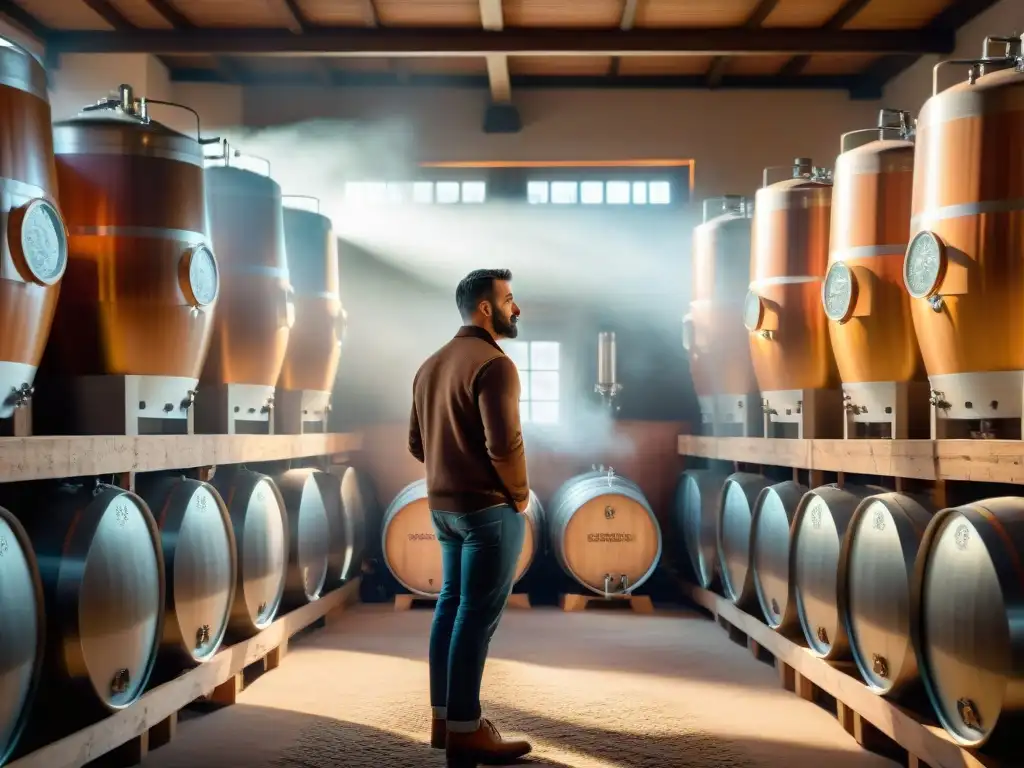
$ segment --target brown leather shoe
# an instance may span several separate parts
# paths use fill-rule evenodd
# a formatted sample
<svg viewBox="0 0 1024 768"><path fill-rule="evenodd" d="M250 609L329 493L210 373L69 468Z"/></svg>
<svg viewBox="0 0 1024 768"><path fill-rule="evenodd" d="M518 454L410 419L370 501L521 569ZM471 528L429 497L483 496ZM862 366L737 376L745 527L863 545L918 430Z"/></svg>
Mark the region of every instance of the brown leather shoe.
<svg viewBox="0 0 1024 768"><path fill-rule="evenodd" d="M446 749L447 723L446 719L432 718L430 747L436 749Z"/></svg>
<svg viewBox="0 0 1024 768"><path fill-rule="evenodd" d="M527 741L505 741L490 721L482 718L478 729L471 733L447 732L446 756L448 768L476 768L477 764L490 765L507 765L529 753L533 747Z"/></svg>

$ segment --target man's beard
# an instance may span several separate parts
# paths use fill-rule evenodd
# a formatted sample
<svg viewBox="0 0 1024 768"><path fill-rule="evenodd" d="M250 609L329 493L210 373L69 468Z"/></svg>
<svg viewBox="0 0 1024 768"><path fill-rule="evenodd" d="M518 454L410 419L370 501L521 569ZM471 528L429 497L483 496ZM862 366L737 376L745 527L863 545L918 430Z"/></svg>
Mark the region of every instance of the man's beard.
<svg viewBox="0 0 1024 768"><path fill-rule="evenodd" d="M493 320L494 328L497 334L505 338L513 339L517 337L518 333L517 318L512 315L506 318L496 314Z"/></svg>

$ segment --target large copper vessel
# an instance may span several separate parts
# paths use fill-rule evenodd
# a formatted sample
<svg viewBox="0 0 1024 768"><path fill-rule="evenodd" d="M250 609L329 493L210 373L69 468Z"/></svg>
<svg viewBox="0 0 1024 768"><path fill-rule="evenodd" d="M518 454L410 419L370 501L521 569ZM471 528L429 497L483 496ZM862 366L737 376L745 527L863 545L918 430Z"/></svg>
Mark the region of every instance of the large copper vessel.
<svg viewBox="0 0 1024 768"><path fill-rule="evenodd" d="M295 319L291 331L278 385L279 390L301 393L300 400L303 421L316 421L324 418L330 406L330 399L339 365L346 318L339 295L339 271L337 241L330 218L319 213L286 206L283 215L289 273L294 291Z"/></svg>
<svg viewBox="0 0 1024 768"><path fill-rule="evenodd" d="M941 92L938 86L939 66L935 68L932 97L925 103L918 119L910 241L904 264L904 281L911 298L912 317L932 389L932 402L939 418L981 420L1021 417L1024 382L1024 174L1024 154L1020 149L1024 126L1024 65L1020 39L986 39L983 59L949 62L970 65L969 79ZM1006 57L989 57L991 43L1006 44Z"/></svg>
<svg viewBox="0 0 1024 768"><path fill-rule="evenodd" d="M0 419L8 418L31 397L37 367L41 361L57 303L60 282L67 266L68 248L66 228L57 206L57 179L54 165L50 107L45 70L29 52L0 37L0 134L4 149L0 154L0 179L5 193L0 200L0 211L6 220L6 247L0 250Z"/></svg>
<svg viewBox="0 0 1024 768"><path fill-rule="evenodd" d="M821 310L820 292L828 261L832 185L829 172L813 167L811 159L797 158L792 167L791 178L768 184L770 168L764 171L764 186L756 192L749 289L743 308L743 321L750 333L750 346L756 378L768 411L777 421L800 412L803 390L832 389L838 387L838 377L828 337L826 317Z"/></svg>
<svg viewBox="0 0 1024 768"><path fill-rule="evenodd" d="M149 119L146 99L136 98L129 86L121 85L117 96L88 107L77 117L54 125L54 142L61 197L70 235L69 263L47 353L47 372L74 378L72 427L79 429L101 417L94 398L103 383L92 377L132 377L138 395L125 396L136 418L187 419L201 367L210 342L213 309L219 292L219 267L209 244L204 187L203 156L201 142Z"/></svg>
<svg viewBox="0 0 1024 768"><path fill-rule="evenodd" d="M225 145L224 164L207 167L207 198L213 243L218 252L223 273L223 288L210 352L202 373L202 399L207 397L206 389L228 389L232 393L227 403L235 419L269 421L274 402L274 390L282 370L295 310L286 255L281 187L269 176L231 165L232 158L241 156Z"/></svg>
<svg viewBox="0 0 1024 768"><path fill-rule="evenodd" d="M742 302L750 281L751 227L754 202L736 194L706 199L703 205L703 222L695 228L693 239L693 295L689 314L684 320L684 345L689 353L692 374L704 424L737 423L745 422L748 395L757 391L747 332L742 323Z"/></svg>
<svg viewBox="0 0 1024 768"><path fill-rule="evenodd" d="M910 301L903 285L902 271L913 185L914 149L909 113L886 109L880 111L877 128L844 133L834 173L829 264L821 296L833 350L844 391L848 413L856 420L880 422L897 407L897 385L923 379L924 371L910 313Z"/></svg>

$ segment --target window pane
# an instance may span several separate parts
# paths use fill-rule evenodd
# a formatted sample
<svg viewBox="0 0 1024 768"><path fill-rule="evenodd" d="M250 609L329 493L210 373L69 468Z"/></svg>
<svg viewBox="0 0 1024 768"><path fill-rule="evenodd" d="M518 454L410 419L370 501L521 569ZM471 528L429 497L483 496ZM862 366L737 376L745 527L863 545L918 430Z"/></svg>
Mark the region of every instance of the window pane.
<svg viewBox="0 0 1024 768"><path fill-rule="evenodd" d="M651 204L669 204L671 200L671 190L670 183L666 181L649 182L649 198Z"/></svg>
<svg viewBox="0 0 1024 768"><path fill-rule="evenodd" d="M409 199L411 190L411 184L404 182L388 182L386 186L386 193L387 201L391 203L400 203Z"/></svg>
<svg viewBox="0 0 1024 768"><path fill-rule="evenodd" d="M634 182L632 186L633 190L633 197L632 202L635 204L646 204L647 200L647 182Z"/></svg>
<svg viewBox="0 0 1024 768"><path fill-rule="evenodd" d="M363 202L365 197L365 185L361 182L345 182L344 192L347 202L358 203Z"/></svg>
<svg viewBox="0 0 1024 768"><path fill-rule="evenodd" d="M520 401L520 419L521 423L525 423L530 422L531 407L531 403L527 401Z"/></svg>
<svg viewBox="0 0 1024 768"><path fill-rule="evenodd" d="M531 401L555 401L559 399L559 372L554 372L547 371L543 372L530 372L531 388Z"/></svg>
<svg viewBox="0 0 1024 768"><path fill-rule="evenodd" d="M530 362L529 366L530 370L543 371L555 371L559 370L559 356L560 346L558 342L545 342L537 341L530 344Z"/></svg>
<svg viewBox="0 0 1024 768"><path fill-rule="evenodd" d="M626 181L611 181L607 183L606 192L606 201L610 204L626 204L630 203L630 182Z"/></svg>
<svg viewBox="0 0 1024 768"><path fill-rule="evenodd" d="M486 198L486 183L482 181L467 181L462 183L462 203L484 203Z"/></svg>
<svg viewBox="0 0 1024 768"><path fill-rule="evenodd" d="M432 203L434 192L434 182L415 182L413 185L413 200L417 203Z"/></svg>
<svg viewBox="0 0 1024 768"><path fill-rule="evenodd" d="M529 343L525 341L517 341L505 339L499 344L507 356L512 359L521 372L522 379L522 372L529 368Z"/></svg>
<svg viewBox="0 0 1024 768"><path fill-rule="evenodd" d="M385 202L387 198L387 184L384 182L365 182L364 187L364 201L373 204L379 204Z"/></svg>
<svg viewBox="0 0 1024 768"><path fill-rule="evenodd" d="M604 190L604 183L599 181L587 181L580 184L581 202L585 204L600 204L603 202Z"/></svg>
<svg viewBox="0 0 1024 768"><path fill-rule="evenodd" d="M557 424L559 420L559 402L531 402L531 419L532 423L541 424Z"/></svg>
<svg viewBox="0 0 1024 768"><path fill-rule="evenodd" d="M460 188L461 186L459 182L436 182L436 202L443 204L454 203L458 203L460 198Z"/></svg>
<svg viewBox="0 0 1024 768"><path fill-rule="evenodd" d="M547 204L549 201L549 186L547 181L529 181L527 184L527 198L529 204Z"/></svg>
<svg viewBox="0 0 1024 768"><path fill-rule="evenodd" d="M552 203L557 204L573 204L577 202L577 196L578 186L576 182L567 182L561 181L550 183L550 198Z"/></svg>

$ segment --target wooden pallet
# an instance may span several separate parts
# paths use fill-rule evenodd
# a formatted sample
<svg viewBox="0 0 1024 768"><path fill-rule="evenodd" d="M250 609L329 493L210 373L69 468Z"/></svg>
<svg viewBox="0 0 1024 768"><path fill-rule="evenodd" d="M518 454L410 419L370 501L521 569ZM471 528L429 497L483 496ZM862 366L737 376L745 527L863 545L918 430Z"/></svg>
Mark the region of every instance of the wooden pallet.
<svg viewBox="0 0 1024 768"><path fill-rule="evenodd" d="M318 600L280 617L269 627L249 640L222 649L211 660L148 692L129 708L119 711L97 723L50 744L9 764L6 768L78 768L103 757L103 764L127 766L138 764L149 751L170 741L176 733L178 712L202 697L217 704L232 704L243 687L247 670L252 673L254 664L264 671L278 667L287 652L289 638L318 621L331 619L337 612L358 601L359 580L355 579L342 587L326 594Z"/></svg>
<svg viewBox="0 0 1024 768"><path fill-rule="evenodd" d="M560 606L564 612L577 612L584 611L589 605L617 603L626 603L633 612L644 614L654 614L653 600L647 595L630 595L606 597L594 594L588 595L567 593L560 596Z"/></svg>
<svg viewBox="0 0 1024 768"><path fill-rule="evenodd" d="M763 662L773 658L782 686L809 701L821 700L823 693L835 700L835 715L844 728L865 748L878 753L905 759L909 768L1010 768L1010 763L961 747L941 728L871 692L850 669L832 665L814 656L805 648L778 634L758 619L737 608L725 598L691 584L682 583L683 591L695 602L712 613L728 632L732 641L745 643L752 653Z"/></svg>
<svg viewBox="0 0 1024 768"><path fill-rule="evenodd" d="M395 594L394 607L396 611L402 611L409 610L415 607L425 607L429 606L432 610L438 598L419 595L409 594ZM516 609L531 609L531 604L529 595L525 593L513 593L509 598L506 607Z"/></svg>
<svg viewBox="0 0 1024 768"><path fill-rule="evenodd" d="M0 482L9 482L150 471L278 460L355 452L361 448L361 435L332 433L297 435L197 435L45 437L0 437Z"/></svg>

